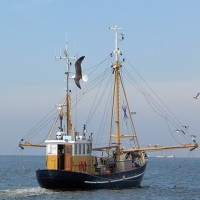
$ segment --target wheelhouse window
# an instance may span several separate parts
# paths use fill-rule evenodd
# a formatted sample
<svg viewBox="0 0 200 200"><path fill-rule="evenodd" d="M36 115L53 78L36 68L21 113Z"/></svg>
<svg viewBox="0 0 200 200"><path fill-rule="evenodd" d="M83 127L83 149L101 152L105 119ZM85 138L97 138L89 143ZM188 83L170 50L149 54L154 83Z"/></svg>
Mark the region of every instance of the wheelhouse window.
<svg viewBox="0 0 200 200"><path fill-rule="evenodd" d="M89 154L89 144L87 144L87 154Z"/></svg>
<svg viewBox="0 0 200 200"><path fill-rule="evenodd" d="M83 144L83 154L85 154L85 144Z"/></svg>
<svg viewBox="0 0 200 200"><path fill-rule="evenodd" d="M75 144L75 155L77 155L77 144Z"/></svg>
<svg viewBox="0 0 200 200"><path fill-rule="evenodd" d="M79 144L79 154L83 154L81 152L81 146L83 145Z"/></svg>

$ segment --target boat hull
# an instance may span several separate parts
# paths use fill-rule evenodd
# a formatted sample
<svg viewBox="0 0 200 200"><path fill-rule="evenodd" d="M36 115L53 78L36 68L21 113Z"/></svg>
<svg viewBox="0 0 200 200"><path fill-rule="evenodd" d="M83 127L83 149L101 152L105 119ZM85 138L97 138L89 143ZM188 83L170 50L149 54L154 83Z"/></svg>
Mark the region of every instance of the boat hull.
<svg viewBox="0 0 200 200"><path fill-rule="evenodd" d="M79 190L102 189L118 189L133 188L139 186L142 180L146 167L147 163L144 166L128 171L109 174L96 175L86 174L88 173L74 172L62 170L37 170L36 173L37 180L39 184L42 188L58 190Z"/></svg>

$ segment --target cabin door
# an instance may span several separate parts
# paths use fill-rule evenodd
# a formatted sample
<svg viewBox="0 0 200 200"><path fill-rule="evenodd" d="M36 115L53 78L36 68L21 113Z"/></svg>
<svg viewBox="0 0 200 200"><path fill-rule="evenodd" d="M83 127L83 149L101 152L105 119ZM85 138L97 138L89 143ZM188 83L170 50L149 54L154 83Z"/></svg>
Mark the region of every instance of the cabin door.
<svg viewBox="0 0 200 200"><path fill-rule="evenodd" d="M65 145L65 170L69 170L68 171L72 170L72 145Z"/></svg>

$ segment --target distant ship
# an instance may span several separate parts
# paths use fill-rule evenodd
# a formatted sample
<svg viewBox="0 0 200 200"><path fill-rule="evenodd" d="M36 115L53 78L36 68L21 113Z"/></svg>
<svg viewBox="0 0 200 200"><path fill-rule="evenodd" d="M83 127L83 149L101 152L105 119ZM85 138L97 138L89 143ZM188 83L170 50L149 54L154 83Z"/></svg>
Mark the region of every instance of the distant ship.
<svg viewBox="0 0 200 200"><path fill-rule="evenodd" d="M162 155L162 151L161 150L161 155L158 155L155 157L160 158L164 158L166 156Z"/></svg>
<svg viewBox="0 0 200 200"><path fill-rule="evenodd" d="M155 157L159 158L164 158L166 156L161 155L159 155Z"/></svg>
<svg viewBox="0 0 200 200"><path fill-rule="evenodd" d="M167 149L166 151L166 156L164 157L168 158L172 158L176 157L172 154L172 150L170 150L170 152L169 156L168 153L169 151Z"/></svg>
<svg viewBox="0 0 200 200"><path fill-rule="evenodd" d="M167 149L166 151L166 155L162 155L162 151L161 150L161 155L158 155L155 157L160 158L174 158L175 156L171 154L169 155L167 155Z"/></svg>
<svg viewBox="0 0 200 200"><path fill-rule="evenodd" d="M169 155L165 156L161 155L155 156L158 158L174 158L176 156L172 155Z"/></svg>
<svg viewBox="0 0 200 200"><path fill-rule="evenodd" d="M174 158L176 156L172 155L168 155L164 157L168 158Z"/></svg>

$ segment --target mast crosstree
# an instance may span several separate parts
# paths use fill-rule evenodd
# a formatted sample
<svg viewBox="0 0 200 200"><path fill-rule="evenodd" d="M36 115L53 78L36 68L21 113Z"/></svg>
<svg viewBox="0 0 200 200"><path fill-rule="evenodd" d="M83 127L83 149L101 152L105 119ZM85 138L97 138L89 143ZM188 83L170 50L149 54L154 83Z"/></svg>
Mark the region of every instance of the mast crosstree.
<svg viewBox="0 0 200 200"><path fill-rule="evenodd" d="M128 103L124 87L122 82L120 73L120 69L122 66L120 61L119 60L120 55L122 55L122 54L119 48L118 43L119 41L124 40L124 35L123 33L119 33L122 35L122 39L118 39L119 30L121 30L123 29L116 26L114 27L116 28L108 28L115 31L115 50L113 50L113 54L115 54L115 63L113 66L113 72L115 77L114 86L114 93L113 98L115 98L115 100L113 100L113 104L115 101L115 109L116 117L115 121L116 125L116 133L114 134L110 134L110 140L111 142L111 137L114 137L116 140L117 151L116 149L117 156L117 160L120 160L120 154L122 151L120 144L121 146L121 138L131 138L136 139L137 147L138 149L139 147L139 145L136 133L131 115L130 109ZM129 116L131 117L131 121L133 130L133 135L121 135L120 126L120 84L122 87L122 91L124 94L128 108Z"/></svg>

